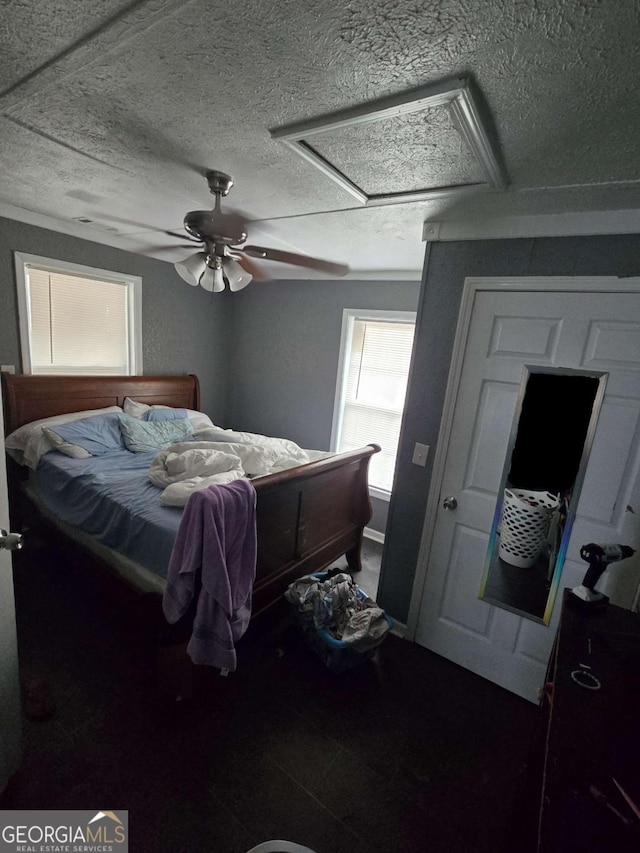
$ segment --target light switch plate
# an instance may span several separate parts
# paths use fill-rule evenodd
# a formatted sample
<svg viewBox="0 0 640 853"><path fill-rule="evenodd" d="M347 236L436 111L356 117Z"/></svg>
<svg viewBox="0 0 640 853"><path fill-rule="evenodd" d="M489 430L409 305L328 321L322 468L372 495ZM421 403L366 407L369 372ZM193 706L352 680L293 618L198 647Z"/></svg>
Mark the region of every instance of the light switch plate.
<svg viewBox="0 0 640 853"><path fill-rule="evenodd" d="M416 443L414 449L412 460L413 464L425 467L429 450L429 446L421 443Z"/></svg>

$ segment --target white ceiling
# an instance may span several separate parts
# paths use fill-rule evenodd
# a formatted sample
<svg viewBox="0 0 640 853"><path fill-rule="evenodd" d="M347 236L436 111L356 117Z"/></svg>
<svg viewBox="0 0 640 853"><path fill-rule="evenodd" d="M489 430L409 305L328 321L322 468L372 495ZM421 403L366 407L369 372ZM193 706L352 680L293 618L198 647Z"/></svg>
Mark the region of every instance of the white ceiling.
<svg viewBox="0 0 640 853"><path fill-rule="evenodd" d="M176 242L157 230L179 228L186 211L214 204L203 177L205 169L225 170L236 180L226 204L258 222L249 226L249 242L286 248L349 263L353 271L397 274L420 270L423 261L422 226L427 219L448 223L597 211L640 210L640 105L636 85L640 70L640 4L633 0L354 0L346 3L317 0L189 0L102 0L101 4L65 0L6 0L0 32L0 142L3 166L0 175L0 213L167 260L178 260L186 251L151 251L155 247ZM479 95L487 129L510 182L506 191L482 189L471 195L365 208L336 183L270 135L270 131L455 77L469 77ZM473 180L476 170L448 125L421 141L417 124L325 137L323 151L349 167L362 183L388 191L396 181L412 188L427 174ZM273 267L277 276L304 277L299 268Z"/></svg>

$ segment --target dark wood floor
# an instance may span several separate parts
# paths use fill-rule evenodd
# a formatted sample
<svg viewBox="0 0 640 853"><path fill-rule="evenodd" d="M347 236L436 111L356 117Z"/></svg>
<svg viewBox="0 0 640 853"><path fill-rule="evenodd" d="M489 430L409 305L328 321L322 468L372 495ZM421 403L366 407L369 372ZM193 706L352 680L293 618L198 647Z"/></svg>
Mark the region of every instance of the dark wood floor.
<svg viewBox="0 0 640 853"><path fill-rule="evenodd" d="M383 545L365 537L362 548L361 554L362 570L355 575L359 586L371 597L375 599L377 592L379 581ZM341 561L343 562L346 567L346 561Z"/></svg>
<svg viewBox="0 0 640 853"><path fill-rule="evenodd" d="M243 853L259 842L278 837L305 844L318 853L515 851L509 840L520 781L536 718L536 707L414 644L389 635L374 660L349 673L334 675L305 647L287 615L240 642L238 671L225 679L205 672L196 702L167 703L151 691L147 654L118 612L87 600L84 585L67 568L66 555L33 550L16 557L15 568L21 673L46 679L56 700L56 713L47 721L24 720L24 761L1 804L5 808L128 808L132 851Z"/></svg>

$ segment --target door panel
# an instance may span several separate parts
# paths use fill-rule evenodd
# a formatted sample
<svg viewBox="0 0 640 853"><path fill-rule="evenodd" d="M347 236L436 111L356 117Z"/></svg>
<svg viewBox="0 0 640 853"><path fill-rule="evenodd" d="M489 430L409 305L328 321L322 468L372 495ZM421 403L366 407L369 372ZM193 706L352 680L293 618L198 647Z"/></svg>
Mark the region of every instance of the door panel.
<svg viewBox="0 0 640 853"><path fill-rule="evenodd" d="M580 521L584 523L619 528L621 520L621 515L625 510L627 496L633 485L635 449L640 421L640 401L606 397L602 408L585 479L585 485L580 502ZM619 451L611 455L610 447L612 443Z"/></svg>
<svg viewBox="0 0 640 853"><path fill-rule="evenodd" d="M524 364L607 371L608 375L603 408L598 423L563 572L561 587L580 584L587 566L579 557L579 547L589 541L618 542L640 548L640 497L638 493L640 462L640 293L477 290L466 340L440 495L416 633L416 641L533 701L542 682L559 614L559 596L548 627L477 599ZM621 568L610 567L599 587L617 603L632 606L640 563L640 553ZM454 512L442 508L444 496L456 497L458 505Z"/></svg>
<svg viewBox="0 0 640 853"><path fill-rule="evenodd" d="M640 324L633 322L615 322L593 321L590 326L586 341L584 364L588 364L590 368L601 370L614 370L622 368L633 371L640 371Z"/></svg>
<svg viewBox="0 0 640 853"><path fill-rule="evenodd" d="M521 619L521 623L513 652L532 661L536 664L546 666L549 655L548 640L548 628L545 626L527 619Z"/></svg>
<svg viewBox="0 0 640 853"><path fill-rule="evenodd" d="M507 445L518 394L518 385L485 380L482 384L472 437L467 469L464 479L464 489L492 495L496 494L499 487L503 460L502 448Z"/></svg>
<svg viewBox="0 0 640 853"><path fill-rule="evenodd" d="M540 364L551 363L556 352L558 338L562 324L562 320L558 318L529 318L526 322L520 317L509 317L500 315L495 317L491 337L489 352L491 356L496 357L500 356L521 359L525 359L536 356Z"/></svg>
<svg viewBox="0 0 640 853"><path fill-rule="evenodd" d="M475 607L477 596L466 581L469 571L469 565L478 560L478 555L486 550L488 538L483 532L461 525L457 525L453 539L451 552L449 558L449 570L446 577L444 593L440 614L443 619L482 637L488 637L492 615L488 609Z"/></svg>
<svg viewBox="0 0 640 853"><path fill-rule="evenodd" d="M17 647L11 553L0 548L0 793L4 790L10 778L18 767L21 749L20 742L20 710ZM0 528L9 530L8 498L5 459L4 436L0 428ZM2 409L2 401L0 396L0 424L3 424Z"/></svg>

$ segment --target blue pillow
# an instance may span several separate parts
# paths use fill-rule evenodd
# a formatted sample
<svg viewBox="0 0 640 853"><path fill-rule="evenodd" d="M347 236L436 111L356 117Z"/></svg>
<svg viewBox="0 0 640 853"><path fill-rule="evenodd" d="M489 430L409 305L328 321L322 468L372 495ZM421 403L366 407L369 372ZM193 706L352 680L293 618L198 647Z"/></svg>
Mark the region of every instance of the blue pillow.
<svg viewBox="0 0 640 853"><path fill-rule="evenodd" d="M67 423L50 427L49 432L54 433L63 441L82 448L92 456L101 456L110 452L123 450L124 446L117 412L82 419Z"/></svg>
<svg viewBox="0 0 640 853"><path fill-rule="evenodd" d="M186 409L157 408L159 409L149 408L144 414L142 420L148 422L169 421L181 419L185 419L188 417Z"/></svg>
<svg viewBox="0 0 640 853"><path fill-rule="evenodd" d="M153 422L147 422L125 414L117 415L119 419L121 433L126 447L130 452L141 453L161 449L179 441L187 439L191 436L193 429L191 422L186 418L173 420L165 419Z"/></svg>

